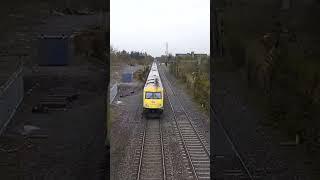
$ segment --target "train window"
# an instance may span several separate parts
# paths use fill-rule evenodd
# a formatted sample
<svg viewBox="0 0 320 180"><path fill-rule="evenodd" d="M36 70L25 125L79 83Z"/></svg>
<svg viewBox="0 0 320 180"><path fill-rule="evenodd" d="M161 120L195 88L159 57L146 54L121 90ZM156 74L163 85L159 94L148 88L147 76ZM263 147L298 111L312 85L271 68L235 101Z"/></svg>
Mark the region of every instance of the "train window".
<svg viewBox="0 0 320 180"><path fill-rule="evenodd" d="M156 92L155 94L154 92L154 99L161 99L161 93L160 92Z"/></svg>
<svg viewBox="0 0 320 180"><path fill-rule="evenodd" d="M145 97L147 99L161 99L162 98L161 93L162 92L146 92Z"/></svg>
<svg viewBox="0 0 320 180"><path fill-rule="evenodd" d="M153 95L153 93L151 92L146 92L145 98L148 99L152 99Z"/></svg>

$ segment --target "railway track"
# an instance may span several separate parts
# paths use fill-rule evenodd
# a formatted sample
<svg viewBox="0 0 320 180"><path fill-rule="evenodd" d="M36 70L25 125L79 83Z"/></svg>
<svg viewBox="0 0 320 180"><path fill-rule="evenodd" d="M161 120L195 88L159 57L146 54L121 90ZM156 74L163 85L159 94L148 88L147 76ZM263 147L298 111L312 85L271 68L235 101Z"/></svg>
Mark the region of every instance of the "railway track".
<svg viewBox="0 0 320 180"><path fill-rule="evenodd" d="M166 179L166 171L163 140L161 124L159 119L150 119L145 122L144 132L140 136L141 148L135 152L138 154L136 162L139 162L135 179L139 180L148 179L157 179L162 180Z"/></svg>
<svg viewBox="0 0 320 180"><path fill-rule="evenodd" d="M221 157L215 157L215 164L220 164L217 166L221 166L220 169L216 167L217 169L215 169L215 174L211 175L215 178L217 178L216 175L219 174L218 177L221 178L219 176L221 172L221 167L223 168L222 173L222 177L225 178L231 178L247 180L251 180L256 179L261 177L257 176L253 176L251 172L249 170L244 160L241 156L239 152L231 138L227 132L227 131L220 121L221 120L217 118L217 114L214 108L210 107L210 110L215 117L214 120L218 126L222 129L223 133L231 147L234 154L234 156L230 156L224 157L222 159L222 164L221 161ZM170 83L170 82L165 76L166 80L166 81ZM171 89L172 93L175 93L172 91ZM161 73L164 74L164 72ZM177 98L179 98L178 95Z"/></svg>
<svg viewBox="0 0 320 180"><path fill-rule="evenodd" d="M180 142L179 143L183 150L183 157L189 166L188 171L190 179L210 179L210 161L209 144L205 140L204 136L196 130L195 126L194 126L188 113L184 108L178 96L174 92L169 81L161 70L162 78L164 83L168 87L166 90L166 94L168 98L168 101L172 110L176 127L177 133L180 138Z"/></svg>

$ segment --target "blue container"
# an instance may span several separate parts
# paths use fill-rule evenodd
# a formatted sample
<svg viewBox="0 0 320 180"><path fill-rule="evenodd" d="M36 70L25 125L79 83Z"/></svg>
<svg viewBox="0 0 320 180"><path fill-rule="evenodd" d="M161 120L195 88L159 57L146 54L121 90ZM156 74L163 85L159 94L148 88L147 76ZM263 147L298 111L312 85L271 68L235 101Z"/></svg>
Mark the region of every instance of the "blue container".
<svg viewBox="0 0 320 180"><path fill-rule="evenodd" d="M122 76L122 82L123 82L127 83L132 82L133 77L133 73L123 73Z"/></svg>
<svg viewBox="0 0 320 180"><path fill-rule="evenodd" d="M39 39L39 44L38 53L39 57L38 62L39 65L50 66L56 66L65 65L69 64L69 38L68 38L64 36L41 36Z"/></svg>

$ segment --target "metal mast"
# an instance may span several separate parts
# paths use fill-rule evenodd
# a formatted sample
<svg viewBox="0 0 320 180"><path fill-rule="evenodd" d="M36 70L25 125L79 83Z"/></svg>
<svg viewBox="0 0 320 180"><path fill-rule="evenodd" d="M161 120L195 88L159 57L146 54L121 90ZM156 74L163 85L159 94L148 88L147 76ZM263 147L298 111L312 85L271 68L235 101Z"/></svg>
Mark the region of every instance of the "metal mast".
<svg viewBox="0 0 320 180"><path fill-rule="evenodd" d="M166 49L165 53L168 58L168 42L166 42Z"/></svg>
<svg viewBox="0 0 320 180"><path fill-rule="evenodd" d="M168 62L168 53L169 55L168 50L168 42L166 42L166 46L165 55L165 62L166 66Z"/></svg>

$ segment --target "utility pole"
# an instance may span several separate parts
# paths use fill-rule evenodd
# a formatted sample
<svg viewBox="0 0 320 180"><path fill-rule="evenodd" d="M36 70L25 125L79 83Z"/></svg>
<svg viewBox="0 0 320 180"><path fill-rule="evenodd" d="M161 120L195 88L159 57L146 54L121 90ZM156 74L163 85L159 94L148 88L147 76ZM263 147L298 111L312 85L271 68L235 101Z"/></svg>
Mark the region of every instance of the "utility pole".
<svg viewBox="0 0 320 180"><path fill-rule="evenodd" d="M166 42L166 50L165 53L167 62L168 60L168 53L169 55L168 50L168 42Z"/></svg>
<svg viewBox="0 0 320 180"><path fill-rule="evenodd" d="M165 55L165 63L167 67L168 59L168 53L169 55L168 50L168 42L166 42L166 46Z"/></svg>
<svg viewBox="0 0 320 180"><path fill-rule="evenodd" d="M167 57L168 55L168 42L166 42L166 50L165 53Z"/></svg>

